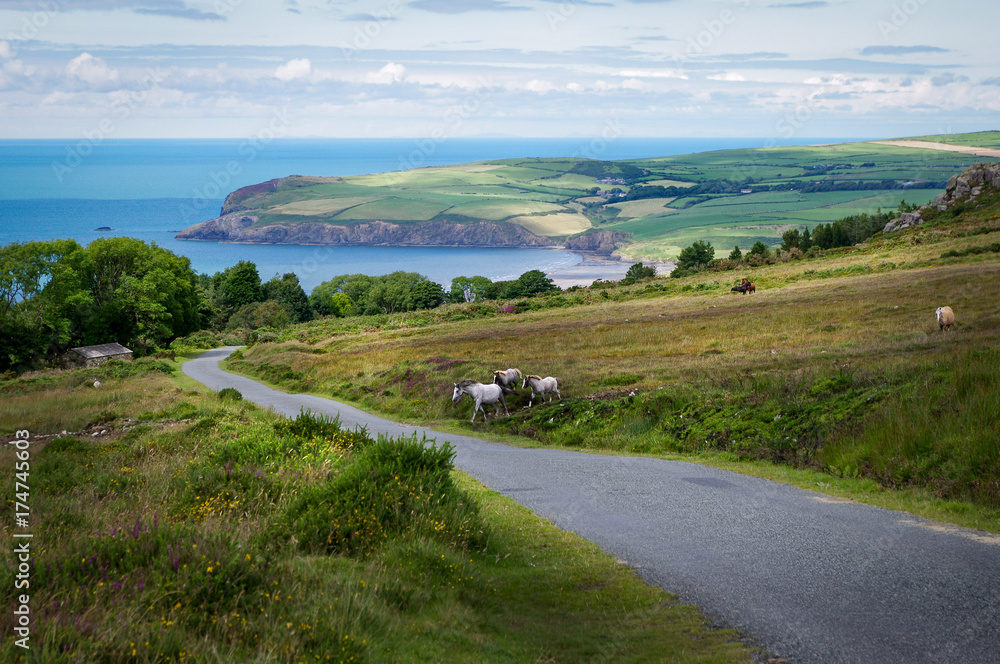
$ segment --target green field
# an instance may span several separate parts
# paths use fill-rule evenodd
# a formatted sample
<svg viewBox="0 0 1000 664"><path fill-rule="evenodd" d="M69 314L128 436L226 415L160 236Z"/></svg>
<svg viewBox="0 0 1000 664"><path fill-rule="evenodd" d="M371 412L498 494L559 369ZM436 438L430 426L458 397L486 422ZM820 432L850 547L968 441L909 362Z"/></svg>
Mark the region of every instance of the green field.
<svg viewBox="0 0 1000 664"><path fill-rule="evenodd" d="M258 225L315 222L348 224L377 220L399 223L489 221L515 223L538 235L559 238L606 228L626 234L629 240L622 253L635 258L667 260L695 240L708 240L715 246L748 248L758 241L775 247L786 229L806 229L851 215L897 208L901 202L923 204L940 192L947 180L981 158L945 151L862 142L841 144L726 150L659 158L611 162L564 158L508 159L358 176L330 178L294 176L278 181L277 190L261 192L252 187L232 193L225 208L258 216ZM917 139L986 147L1000 146L1000 132L921 137ZM626 193L630 199L594 195L615 188Z"/></svg>
<svg viewBox="0 0 1000 664"><path fill-rule="evenodd" d="M913 137L907 140L920 140L947 143L966 146L994 148L1000 148L1000 131L995 130L961 134L928 135L928 136Z"/></svg>

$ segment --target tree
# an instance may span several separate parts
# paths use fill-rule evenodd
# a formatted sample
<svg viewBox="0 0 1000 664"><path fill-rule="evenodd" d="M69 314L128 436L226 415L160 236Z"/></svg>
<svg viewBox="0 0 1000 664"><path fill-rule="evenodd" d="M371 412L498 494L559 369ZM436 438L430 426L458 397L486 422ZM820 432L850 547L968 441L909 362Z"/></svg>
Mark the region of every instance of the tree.
<svg viewBox="0 0 1000 664"><path fill-rule="evenodd" d="M814 244L810 234L810 230L805 228L799 241L798 248L804 252L809 250Z"/></svg>
<svg viewBox="0 0 1000 664"><path fill-rule="evenodd" d="M785 231L782 235L782 241L781 249L784 251L789 251L793 248L800 248L801 234L798 229L792 229Z"/></svg>
<svg viewBox="0 0 1000 664"><path fill-rule="evenodd" d="M730 254L729 253L728 259L732 261L739 261L743 259L742 251L738 245L733 247L734 248Z"/></svg>
<svg viewBox="0 0 1000 664"><path fill-rule="evenodd" d="M507 298L531 297L535 295L561 291L544 272L537 270L532 270L524 273L516 280L508 284L502 296Z"/></svg>
<svg viewBox="0 0 1000 664"><path fill-rule="evenodd" d="M233 311L249 303L263 301L263 295L261 282L256 265L251 262L241 260L234 266L224 271L222 287L223 303Z"/></svg>
<svg viewBox="0 0 1000 664"><path fill-rule="evenodd" d="M415 284L412 289L413 295L413 304L415 309L429 309L437 307L446 301L446 295L442 286L423 277L422 280Z"/></svg>
<svg viewBox="0 0 1000 664"><path fill-rule="evenodd" d="M757 241L750 250L749 255L757 255L763 258L767 258L771 256L770 248L761 241Z"/></svg>
<svg viewBox="0 0 1000 664"><path fill-rule="evenodd" d="M263 302L254 302L243 305L229 318L228 329L246 328L252 330L264 327L268 328L279 329L286 327L292 322L290 313L287 308L275 301L267 301Z"/></svg>
<svg viewBox="0 0 1000 664"><path fill-rule="evenodd" d="M451 301L456 302L473 302L496 298L497 289L493 282L486 277L478 276L470 277L460 276L453 279L451 284L450 297Z"/></svg>
<svg viewBox="0 0 1000 664"><path fill-rule="evenodd" d="M93 344L117 341L126 345L154 347L201 328L201 301L195 275L187 258L134 238L117 237L94 240L81 252L68 255L65 261L78 276L84 288L89 291L89 299L80 298L77 304L83 343Z"/></svg>
<svg viewBox="0 0 1000 664"><path fill-rule="evenodd" d="M314 288L309 297L309 302L316 314L323 316L345 317L355 313L355 304L347 294L334 290L327 281Z"/></svg>
<svg viewBox="0 0 1000 664"><path fill-rule="evenodd" d="M623 284L631 284L647 278L653 278L656 274L656 268L651 266L645 266L642 262L638 262L631 265L627 271L625 276L622 281Z"/></svg>
<svg viewBox="0 0 1000 664"><path fill-rule="evenodd" d="M293 273L286 273L280 279L276 276L262 286L262 292L263 300L276 302L288 309L292 322L305 322L313 319L313 311L306 294L300 284L297 276Z"/></svg>
<svg viewBox="0 0 1000 664"><path fill-rule="evenodd" d="M434 308L444 302L445 296L443 288L420 274L398 271L390 274L374 278L372 285L365 294L363 300L363 311L367 314L385 313L389 314L420 309Z"/></svg>
<svg viewBox="0 0 1000 664"><path fill-rule="evenodd" d="M696 268L700 266L706 266L714 257L714 249L710 243L703 241L696 241L691 245L681 250L677 263L677 266L684 269Z"/></svg>
<svg viewBox="0 0 1000 664"><path fill-rule="evenodd" d="M0 248L0 371L15 367L27 367L45 356L66 349L76 327L73 314L76 306L89 298L77 274L63 260L66 256L84 251L73 239L44 242L13 243Z"/></svg>

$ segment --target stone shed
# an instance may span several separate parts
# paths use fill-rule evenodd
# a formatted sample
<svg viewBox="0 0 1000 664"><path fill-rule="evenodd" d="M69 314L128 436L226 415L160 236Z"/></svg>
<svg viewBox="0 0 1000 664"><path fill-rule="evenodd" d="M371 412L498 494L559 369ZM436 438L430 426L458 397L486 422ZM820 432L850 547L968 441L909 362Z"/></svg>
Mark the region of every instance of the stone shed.
<svg viewBox="0 0 1000 664"><path fill-rule="evenodd" d="M132 351L118 343L109 343L91 346L73 348L67 352L66 357L67 361L76 366L95 367L99 366L111 359L126 361L132 361Z"/></svg>

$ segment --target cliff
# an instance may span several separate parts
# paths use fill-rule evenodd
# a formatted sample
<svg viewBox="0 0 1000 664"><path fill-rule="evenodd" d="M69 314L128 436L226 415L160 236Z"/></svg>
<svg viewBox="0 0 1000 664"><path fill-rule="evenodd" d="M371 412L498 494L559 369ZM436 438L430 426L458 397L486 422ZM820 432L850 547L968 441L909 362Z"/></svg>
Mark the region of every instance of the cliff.
<svg viewBox="0 0 1000 664"><path fill-rule="evenodd" d="M180 240L199 240L239 243L317 245L444 246L489 247L539 247L556 245L553 240L535 235L518 225L503 222L483 221L460 223L441 221L395 224L382 221L367 221L343 225L320 222L302 222L291 224L256 225L259 217L237 213L222 216L185 229L174 237Z"/></svg>
<svg viewBox="0 0 1000 664"><path fill-rule="evenodd" d="M603 255L610 255L618 248L626 244L628 235L619 232L607 230L603 230L595 232L582 234L569 238L565 243L565 249L580 251L588 251Z"/></svg>

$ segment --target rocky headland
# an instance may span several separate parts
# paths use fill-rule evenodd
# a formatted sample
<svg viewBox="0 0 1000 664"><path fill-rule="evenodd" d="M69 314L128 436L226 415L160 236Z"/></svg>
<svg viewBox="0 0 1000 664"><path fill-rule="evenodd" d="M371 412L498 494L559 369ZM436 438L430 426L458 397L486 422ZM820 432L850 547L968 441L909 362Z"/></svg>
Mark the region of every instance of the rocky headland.
<svg viewBox="0 0 1000 664"><path fill-rule="evenodd" d="M315 245L422 246L499 247L540 247L557 246L556 242L548 238L535 235L517 224L493 221L456 222L438 221L396 223L374 220L341 225L324 222L302 222L282 224L259 224L258 216L234 213L209 220L185 229L175 236L178 240L197 240L238 243Z"/></svg>

